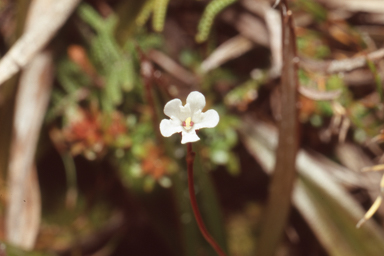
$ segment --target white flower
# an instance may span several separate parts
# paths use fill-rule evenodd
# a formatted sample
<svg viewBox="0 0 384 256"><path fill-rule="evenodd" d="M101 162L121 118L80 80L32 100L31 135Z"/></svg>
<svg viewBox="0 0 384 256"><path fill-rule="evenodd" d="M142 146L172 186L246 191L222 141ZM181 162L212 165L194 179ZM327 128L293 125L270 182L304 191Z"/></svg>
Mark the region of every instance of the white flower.
<svg viewBox="0 0 384 256"><path fill-rule="evenodd" d="M200 92L194 91L188 95L185 106L182 106L182 103L180 99L173 99L166 104L164 108L164 113L171 119L163 119L160 124L160 128L161 134L165 137L169 137L175 133L182 133L182 139L181 143L183 144L200 140L195 131L204 128L214 128L218 123L220 118L216 110L209 110L203 113L202 110L206 104L204 95Z"/></svg>

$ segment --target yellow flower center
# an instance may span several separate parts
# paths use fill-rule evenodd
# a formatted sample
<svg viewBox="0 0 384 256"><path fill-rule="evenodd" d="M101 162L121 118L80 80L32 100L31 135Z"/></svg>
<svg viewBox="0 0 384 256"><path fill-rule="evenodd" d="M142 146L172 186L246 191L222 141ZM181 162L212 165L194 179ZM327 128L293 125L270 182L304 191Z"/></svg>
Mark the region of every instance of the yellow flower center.
<svg viewBox="0 0 384 256"><path fill-rule="evenodd" d="M194 124L191 119L191 117L188 117L182 124L182 125L187 131L191 129Z"/></svg>

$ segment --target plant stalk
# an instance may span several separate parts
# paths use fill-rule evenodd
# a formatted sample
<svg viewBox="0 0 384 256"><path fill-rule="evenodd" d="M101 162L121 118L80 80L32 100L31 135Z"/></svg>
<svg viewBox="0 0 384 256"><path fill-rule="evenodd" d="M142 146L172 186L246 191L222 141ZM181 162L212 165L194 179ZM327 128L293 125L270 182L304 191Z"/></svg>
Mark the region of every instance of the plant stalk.
<svg viewBox="0 0 384 256"><path fill-rule="evenodd" d="M210 234L207 229L204 223L198 207L194 189L193 164L194 162L195 154L192 149L192 143L187 143L187 156L186 160L187 160L188 182L189 194L192 207L196 221L201 232L206 241L210 244L217 253L218 255L223 256L227 256L225 253Z"/></svg>
<svg viewBox="0 0 384 256"><path fill-rule="evenodd" d="M292 13L289 9L288 0L281 0L280 7L282 26L283 67L281 77L281 107L281 119L279 123L279 139L278 146L276 150L276 159L275 170L269 188L269 197L264 215L259 242L258 251L258 256L273 256L279 245L289 218L291 206L291 199L296 177L296 154L298 149L299 141L298 104L298 89L296 39Z"/></svg>

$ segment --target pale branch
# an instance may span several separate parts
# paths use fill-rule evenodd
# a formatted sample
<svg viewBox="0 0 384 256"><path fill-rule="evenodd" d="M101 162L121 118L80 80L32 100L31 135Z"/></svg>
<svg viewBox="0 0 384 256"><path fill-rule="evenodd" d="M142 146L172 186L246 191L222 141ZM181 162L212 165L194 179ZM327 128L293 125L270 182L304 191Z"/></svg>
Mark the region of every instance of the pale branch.
<svg viewBox="0 0 384 256"><path fill-rule="evenodd" d="M198 78L192 73L186 69L176 62L171 58L165 54L159 51L152 49L148 54L148 58L158 65L170 74L174 76L174 77L188 85L196 85L198 82Z"/></svg>
<svg viewBox="0 0 384 256"><path fill-rule="evenodd" d="M66 1L55 1L51 4L50 8L46 8L43 14L37 17L33 27L30 27L17 41L0 61L0 86L8 79L15 74L21 69L26 66L39 51L43 49L52 38L60 27L61 27L81 0L68 0Z"/></svg>
<svg viewBox="0 0 384 256"><path fill-rule="evenodd" d="M304 59L301 59L300 64L303 68L313 71L322 72L330 74L344 72L349 72L359 68L365 67L368 60L373 61L378 61L384 57L384 48L379 49L379 50L369 53L368 54L350 58L340 60L324 61L316 61Z"/></svg>

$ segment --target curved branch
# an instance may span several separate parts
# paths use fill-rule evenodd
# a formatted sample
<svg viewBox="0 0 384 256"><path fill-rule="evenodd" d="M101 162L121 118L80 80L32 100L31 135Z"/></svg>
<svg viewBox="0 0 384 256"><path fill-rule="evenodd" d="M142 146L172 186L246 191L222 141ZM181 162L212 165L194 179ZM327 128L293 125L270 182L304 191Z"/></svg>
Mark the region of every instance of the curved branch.
<svg viewBox="0 0 384 256"><path fill-rule="evenodd" d="M0 61L0 86L8 79L15 74L21 69L26 66L37 53L44 48L44 47L64 23L80 1L81 0L68 0L66 1L54 1L49 8L45 8L44 14L38 17L33 27L30 27L12 47Z"/></svg>

